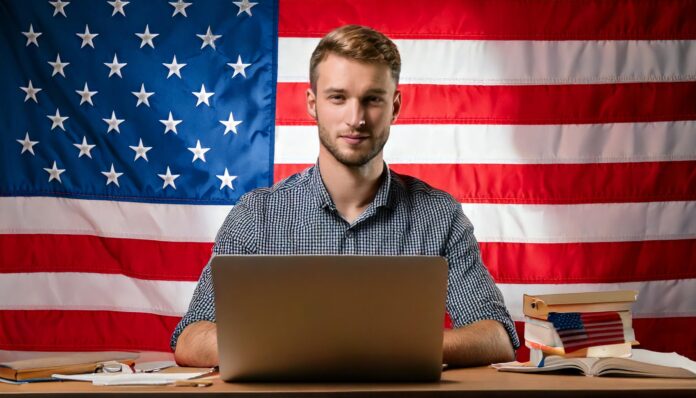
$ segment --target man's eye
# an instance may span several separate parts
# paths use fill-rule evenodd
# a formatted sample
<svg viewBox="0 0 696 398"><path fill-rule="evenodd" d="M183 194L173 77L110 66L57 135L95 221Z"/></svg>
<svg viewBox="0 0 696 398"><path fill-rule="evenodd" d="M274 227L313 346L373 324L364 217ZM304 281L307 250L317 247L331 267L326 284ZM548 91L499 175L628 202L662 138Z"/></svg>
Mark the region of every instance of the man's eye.
<svg viewBox="0 0 696 398"><path fill-rule="evenodd" d="M330 97L329 95L329 100L334 101L341 101L345 98L343 96L339 95L331 95Z"/></svg>
<svg viewBox="0 0 696 398"><path fill-rule="evenodd" d="M381 97L368 97L367 99L369 103L378 104L383 102L383 101Z"/></svg>

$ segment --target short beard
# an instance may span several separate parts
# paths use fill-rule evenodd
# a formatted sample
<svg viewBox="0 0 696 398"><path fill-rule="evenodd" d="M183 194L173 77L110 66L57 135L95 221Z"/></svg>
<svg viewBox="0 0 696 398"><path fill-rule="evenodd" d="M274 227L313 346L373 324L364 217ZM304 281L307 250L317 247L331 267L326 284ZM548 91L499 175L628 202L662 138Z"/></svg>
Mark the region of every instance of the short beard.
<svg viewBox="0 0 696 398"><path fill-rule="evenodd" d="M327 137L329 134L317 120L319 131L319 138L322 146L324 146L334 158L344 165L351 168L358 168L364 166L378 155L383 149L386 143L386 139L379 143L370 152L363 154L358 157L352 157L344 155L340 151ZM388 133L383 136L388 137Z"/></svg>

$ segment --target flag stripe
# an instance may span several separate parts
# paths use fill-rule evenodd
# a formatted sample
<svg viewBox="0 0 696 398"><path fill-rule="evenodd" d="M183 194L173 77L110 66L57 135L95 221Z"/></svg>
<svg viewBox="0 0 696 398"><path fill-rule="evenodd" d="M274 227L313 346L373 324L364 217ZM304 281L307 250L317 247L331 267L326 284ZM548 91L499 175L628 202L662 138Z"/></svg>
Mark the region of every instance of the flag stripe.
<svg viewBox="0 0 696 398"><path fill-rule="evenodd" d="M652 161L696 160L696 121L677 121L672 122L548 125L420 124L398 125L392 126L388 143L384 149L384 158L388 163L425 164L471 163L484 164L614 163ZM310 164L315 162L319 146L317 126L280 126L276 127L275 164ZM412 151L415 146L419 151Z"/></svg>
<svg viewBox="0 0 696 398"><path fill-rule="evenodd" d="M33 273L3 273L0 282L0 310L21 309L28 310L47 309L141 312L169 316L182 316L188 307L196 282L145 280L120 275L97 273L47 272L37 272ZM12 294L13 289L17 291L32 291L31 295L22 295Z"/></svg>
<svg viewBox="0 0 696 398"><path fill-rule="evenodd" d="M522 304L523 294L530 294L534 295L579 292L594 292L616 290L639 290L638 300L632 306L633 316L639 318L686 317L696 316L696 298L693 293L696 289L696 279L676 279L678 280L644 281L613 283L594 283L572 284L565 283L553 284L517 284L497 283L500 289L513 319L523 321Z"/></svg>
<svg viewBox="0 0 696 398"><path fill-rule="evenodd" d="M562 205L545 205L462 203L464 212L476 227L475 234L480 242L566 243L691 239L696 238L696 224L690 221L696 218L696 201L671 201L666 202L610 203ZM198 242L212 242L231 207L219 206L186 206L167 204L148 204L149 214L140 214L139 203L129 202L92 201L62 198L34 197L0 198L0 208L3 221L0 233L19 234L49 234L86 235L119 238ZM154 215L162 215L157 222L153 221Z"/></svg>
<svg viewBox="0 0 696 398"><path fill-rule="evenodd" d="M598 283L691 278L696 278L696 267L685 267L684 264L696 264L695 240L671 240L628 242L606 242L546 244L499 242L479 242L483 260L497 283Z"/></svg>
<svg viewBox="0 0 696 398"><path fill-rule="evenodd" d="M4 319L0 325L3 329L0 335L0 349L44 351L81 351L104 350L170 351L169 338L180 318L144 313L107 311L20 310L0 310L0 319Z"/></svg>
<svg viewBox="0 0 696 398"><path fill-rule="evenodd" d="M696 76L696 41L665 40L660 41L488 41L396 40L402 59L400 83L409 84L511 85L544 84L594 84L598 83L680 81L694 80ZM280 38L279 43L278 82L309 82L309 59L320 39L290 38ZM616 54L622 54L621 62L616 62ZM510 62L510 60L525 59L525 62Z"/></svg>
<svg viewBox="0 0 696 398"><path fill-rule="evenodd" d="M196 282L142 280L119 275L94 273L43 272L3 274L0 280L0 309L7 310L14 309L33 310L50 309L73 310L91 310L139 312L171 316L182 315L188 307ZM638 300L633 307L633 312L636 317L696 316L696 299L692 296L696 289L696 279L671 280L597 284L498 284L514 319L522 320L522 292L534 294L549 294L573 291L596 291L618 289L640 290ZM11 294L10 287L23 291L32 291L31 295ZM110 295L106 292L119 292Z"/></svg>
<svg viewBox="0 0 696 398"><path fill-rule="evenodd" d="M473 86L429 85L400 85L404 101L397 124L580 124L690 120L696 119L696 81L689 82L564 85ZM277 91L276 125L312 125L316 123L308 116L304 100L308 83L278 83Z"/></svg>
<svg viewBox="0 0 696 398"><path fill-rule="evenodd" d="M512 284L526 283L547 284L570 283L601 283L696 278L696 270L682 265L696 263L696 253L693 249L694 240L665 240L665 241L574 243L550 244L480 242L482 258L496 282ZM211 243L181 243L75 235L38 234L22 234L18 235L0 235L0 273L39 272L95 272L107 274L119 274L144 280L197 281L202 268L208 261L211 251ZM656 262L662 266L655 267Z"/></svg>
<svg viewBox="0 0 696 398"><path fill-rule="evenodd" d="M475 227L475 237L482 242L518 242L541 243L584 242L601 242L670 239L696 239L696 223L692 222L696 217L696 201L686 202L607 203L601 204L556 205L528 205L462 204L462 208Z"/></svg>
<svg viewBox="0 0 696 398"><path fill-rule="evenodd" d="M696 186L696 161L683 162L665 162L578 164L528 164L522 165L498 164L390 164L390 168L399 173L416 177L439 189L447 191L459 201L465 203L501 203L560 204L692 200L696 199L696 191L691 187ZM310 165L275 164L275 179L279 180L304 169Z"/></svg>
<svg viewBox="0 0 696 398"><path fill-rule="evenodd" d="M650 1L619 0L610 2L601 0L538 2L514 0L439 0L436 6L429 2L409 2L407 8L400 0L355 0L348 2L328 2L321 0L286 0L280 3L279 18L279 36L321 37L335 27L348 23L356 23L370 26L394 38L482 39L511 40L533 39L538 40L608 40L633 39L696 38L696 25L690 16L696 15L696 3L689 1L679 1L672 7L661 6L662 2Z"/></svg>
<svg viewBox="0 0 696 398"><path fill-rule="evenodd" d="M39 272L91 272L107 274L119 274L135 278L149 280L197 281L203 267L210 259L212 243L183 242L173 242L133 239L111 238L83 235L37 234L1 234L0 239L0 273Z"/></svg>
<svg viewBox="0 0 696 398"><path fill-rule="evenodd" d="M232 206L159 204L75 199L60 197L0 197L0 218L4 221L0 225L0 233L89 235L141 239L162 240L177 242L213 242L219 228Z"/></svg>

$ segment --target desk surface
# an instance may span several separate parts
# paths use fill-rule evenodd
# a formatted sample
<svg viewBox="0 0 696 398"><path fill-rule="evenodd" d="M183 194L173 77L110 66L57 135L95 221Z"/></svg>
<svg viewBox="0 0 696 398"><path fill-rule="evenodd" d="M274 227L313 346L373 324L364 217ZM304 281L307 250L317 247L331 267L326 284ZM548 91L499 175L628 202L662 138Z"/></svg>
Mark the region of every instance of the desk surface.
<svg viewBox="0 0 696 398"><path fill-rule="evenodd" d="M481 367L445 371L439 383L352 384L248 383L241 384L225 383L218 379L209 387L139 386L101 387L82 382L56 382L15 385L0 384L0 394L16 394L25 397L44 395L79 394L107 394L112 397L122 394L132 397L140 395L150 397L175 394L204 394L264 397L310 396L315 397L342 396L403 396L414 397L455 396L473 397L530 396L540 397L559 396L565 397L582 396L603 397L675 396L696 397L696 380L671 379L588 377L577 375L521 374L498 372L490 368Z"/></svg>

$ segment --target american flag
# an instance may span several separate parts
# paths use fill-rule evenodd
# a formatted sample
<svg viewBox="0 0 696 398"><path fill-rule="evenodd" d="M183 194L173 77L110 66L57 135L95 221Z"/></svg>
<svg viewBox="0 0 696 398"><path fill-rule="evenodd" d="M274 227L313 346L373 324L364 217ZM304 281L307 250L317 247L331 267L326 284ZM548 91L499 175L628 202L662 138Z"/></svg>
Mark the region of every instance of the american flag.
<svg viewBox="0 0 696 398"><path fill-rule="evenodd" d="M599 312L597 313L550 313L547 320L552 323L562 341L564 349L566 353L571 353L580 349L595 346L625 343L625 339L623 322L620 316L617 312Z"/></svg>
<svg viewBox="0 0 696 398"><path fill-rule="evenodd" d="M243 191L279 180L314 163L319 149L316 128L305 111L309 55L321 36L344 23L373 26L395 40L402 54L403 111L385 148L385 159L395 171L413 175L455 195L474 224L484 261L498 284L519 327L523 327L522 294L634 289L641 293L633 309L636 338L650 349L696 355L696 110L696 2L604 1L443 0L436 2L346 0L216 1L132 1L116 12L117 1L73 1L56 12L55 1L0 2L0 30L2 37L0 141L0 348L16 350L119 349L168 350L168 336L185 309L216 232L230 207ZM141 136L150 160L134 159ZM118 134L102 119L125 119ZM220 190L225 167L236 179ZM125 63L120 78L104 64ZM93 157L80 156L83 136ZM207 160L194 159L197 139ZM82 45L88 24L94 46ZM181 79L164 64L181 64ZM62 182L50 179L54 159ZM29 82L43 91L28 99ZM197 105L203 88L215 95ZM54 71L58 53L66 76ZM140 93L156 93L136 107ZM168 166L176 187L165 186ZM214 49L203 41L220 34ZM96 92L89 104L79 92ZM52 121L67 116L63 130ZM116 172L120 186L106 183ZM178 119L177 132L164 130ZM159 35L142 44L146 33ZM29 42L33 30L38 45Z"/></svg>

